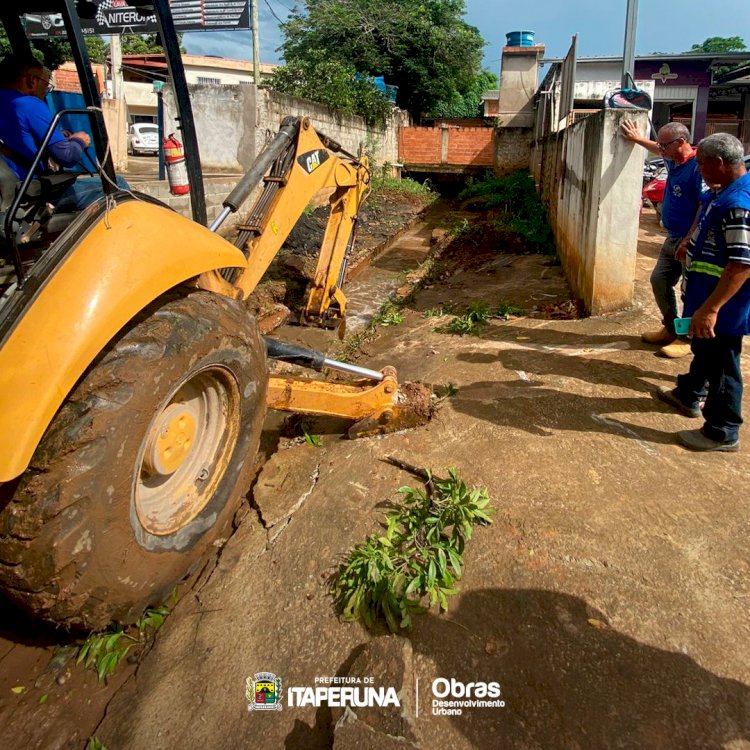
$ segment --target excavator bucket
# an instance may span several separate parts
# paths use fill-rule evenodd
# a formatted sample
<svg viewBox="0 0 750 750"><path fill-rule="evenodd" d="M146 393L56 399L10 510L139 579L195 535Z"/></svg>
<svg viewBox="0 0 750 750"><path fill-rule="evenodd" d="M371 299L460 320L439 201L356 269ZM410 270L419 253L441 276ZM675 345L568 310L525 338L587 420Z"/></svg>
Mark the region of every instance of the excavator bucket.
<svg viewBox="0 0 750 750"><path fill-rule="evenodd" d="M265 341L268 357L319 371L325 368L359 376L355 382L343 383L297 377L269 377L267 406L272 409L304 414L340 417L355 421L346 433L351 439L415 428L427 423L432 416L433 400L431 387L415 382L398 384L396 369L390 366L378 371L327 358L320 352L266 337Z"/></svg>

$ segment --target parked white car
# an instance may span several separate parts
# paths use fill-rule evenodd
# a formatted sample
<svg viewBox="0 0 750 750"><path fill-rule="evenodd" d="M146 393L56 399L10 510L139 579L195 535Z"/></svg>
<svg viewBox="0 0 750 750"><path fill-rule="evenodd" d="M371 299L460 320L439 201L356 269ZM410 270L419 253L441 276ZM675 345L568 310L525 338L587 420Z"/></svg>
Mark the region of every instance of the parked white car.
<svg viewBox="0 0 750 750"><path fill-rule="evenodd" d="M149 154L157 154L159 149L158 138L158 130L156 125L151 123L137 123L129 126L128 139L128 154L134 155Z"/></svg>

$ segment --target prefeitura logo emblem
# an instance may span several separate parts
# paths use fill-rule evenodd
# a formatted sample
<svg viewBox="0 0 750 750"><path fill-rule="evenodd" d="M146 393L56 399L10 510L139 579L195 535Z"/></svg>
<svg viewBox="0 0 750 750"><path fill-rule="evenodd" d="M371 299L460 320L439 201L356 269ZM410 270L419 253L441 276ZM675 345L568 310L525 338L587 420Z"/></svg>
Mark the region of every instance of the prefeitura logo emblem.
<svg viewBox="0 0 750 750"><path fill-rule="evenodd" d="M282 708L282 696L283 694L281 678L270 672L260 672L251 677L246 677L246 697L249 702L248 706L248 710L275 710L280 711Z"/></svg>

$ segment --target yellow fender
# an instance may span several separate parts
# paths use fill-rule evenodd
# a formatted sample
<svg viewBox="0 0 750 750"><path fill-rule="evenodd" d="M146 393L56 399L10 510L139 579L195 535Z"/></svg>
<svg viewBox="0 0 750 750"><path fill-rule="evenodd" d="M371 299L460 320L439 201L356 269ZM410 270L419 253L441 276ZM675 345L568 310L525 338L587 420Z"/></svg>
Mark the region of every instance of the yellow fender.
<svg viewBox="0 0 750 750"><path fill-rule="evenodd" d="M76 243L37 292L34 299L3 341L0 353L0 393L3 397L0 412L0 481L9 481L25 471L43 434L73 386L114 335L138 313L167 290L205 272L226 267L244 267L247 261L241 251L209 230L164 207L141 201L126 201L109 210Z"/></svg>

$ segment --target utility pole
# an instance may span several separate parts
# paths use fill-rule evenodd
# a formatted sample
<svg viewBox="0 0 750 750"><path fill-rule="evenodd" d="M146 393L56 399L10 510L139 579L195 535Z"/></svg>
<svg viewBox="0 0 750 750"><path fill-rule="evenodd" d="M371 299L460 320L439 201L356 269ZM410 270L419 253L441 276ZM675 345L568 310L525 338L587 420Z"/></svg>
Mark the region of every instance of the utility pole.
<svg viewBox="0 0 750 750"><path fill-rule="evenodd" d="M625 29L623 60L623 69L621 87L626 88L635 87L634 78L634 56L637 18L638 0L627 0L626 22Z"/></svg>
<svg viewBox="0 0 750 750"><path fill-rule="evenodd" d="M112 88L112 99L124 99L124 93L122 65L122 54L121 39L119 35L111 35L109 49L110 53Z"/></svg>
<svg viewBox="0 0 750 750"><path fill-rule="evenodd" d="M260 58L259 35L258 4L258 0L250 0L251 12L253 51L253 73L254 83L257 87L260 83Z"/></svg>

